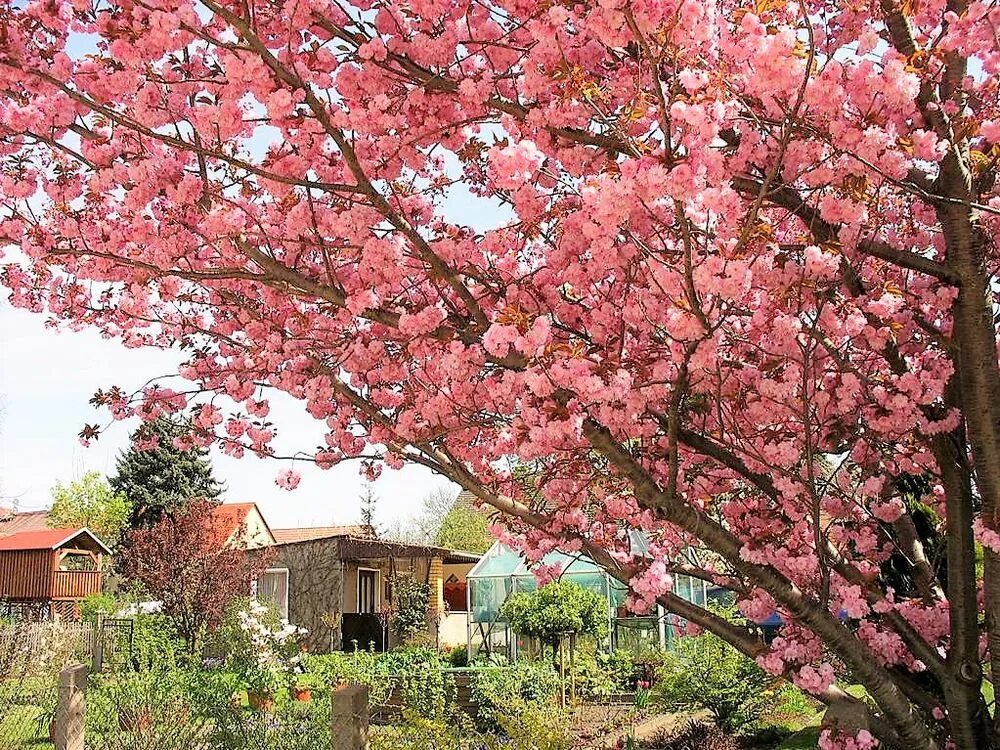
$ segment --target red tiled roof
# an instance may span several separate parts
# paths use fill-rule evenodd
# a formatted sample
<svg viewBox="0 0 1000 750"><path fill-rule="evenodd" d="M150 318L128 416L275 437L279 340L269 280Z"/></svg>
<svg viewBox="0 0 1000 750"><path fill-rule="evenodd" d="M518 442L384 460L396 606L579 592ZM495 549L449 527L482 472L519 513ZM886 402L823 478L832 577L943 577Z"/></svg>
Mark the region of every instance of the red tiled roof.
<svg viewBox="0 0 1000 750"><path fill-rule="evenodd" d="M225 544L230 538L245 522L250 511L255 508L255 503L222 503L213 510L212 521L212 526L220 545Z"/></svg>
<svg viewBox="0 0 1000 750"><path fill-rule="evenodd" d="M44 510L25 512L14 512L7 509L0 509L0 537L8 536L17 533L27 531L39 531L48 529L48 519L49 511Z"/></svg>
<svg viewBox="0 0 1000 750"><path fill-rule="evenodd" d="M59 529L32 530L20 532L0 538L0 551L53 550L83 534L87 534L103 547L107 548L100 540L85 528L63 528Z"/></svg>
<svg viewBox="0 0 1000 750"><path fill-rule="evenodd" d="M286 544L317 539L346 536L364 537L370 535L370 529L363 525L344 525L339 526L272 529L272 534L277 544Z"/></svg>

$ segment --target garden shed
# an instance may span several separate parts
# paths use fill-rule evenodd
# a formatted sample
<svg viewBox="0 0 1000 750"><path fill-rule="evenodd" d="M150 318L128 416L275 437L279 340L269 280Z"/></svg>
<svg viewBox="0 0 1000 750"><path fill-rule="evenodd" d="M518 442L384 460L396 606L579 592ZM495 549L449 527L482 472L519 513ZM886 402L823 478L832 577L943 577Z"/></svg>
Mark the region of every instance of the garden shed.
<svg viewBox="0 0 1000 750"><path fill-rule="evenodd" d="M572 581L606 598L608 605L609 638L603 645L610 649L622 648L638 652L645 647L667 648L680 621L658 606L646 616L637 616L626 611L627 587L583 553L550 552L536 565L530 564L520 553L498 541L483 556L467 575L468 621L467 645L470 658L479 651L504 653L513 658L524 644L509 629L501 613L502 606L513 593L537 589L534 571L538 565L555 566L561 570L560 579ZM708 595L706 584L699 579L681 575L675 580L675 593L692 602L704 604ZM637 535L632 548L645 549L644 540Z"/></svg>
<svg viewBox="0 0 1000 750"><path fill-rule="evenodd" d="M79 602L88 595L99 593L103 585L105 560L112 552L100 539L86 528L57 528L51 529L21 531L0 537L0 597L11 611L13 605L47 619L59 617L73 620L79 613Z"/></svg>

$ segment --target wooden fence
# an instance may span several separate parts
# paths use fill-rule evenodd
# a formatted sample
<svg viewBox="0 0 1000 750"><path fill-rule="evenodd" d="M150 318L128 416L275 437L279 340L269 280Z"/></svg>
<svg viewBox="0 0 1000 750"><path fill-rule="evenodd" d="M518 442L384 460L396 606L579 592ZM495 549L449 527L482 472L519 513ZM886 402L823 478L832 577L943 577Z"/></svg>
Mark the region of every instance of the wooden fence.
<svg viewBox="0 0 1000 750"><path fill-rule="evenodd" d="M126 618L108 618L98 624L44 621L40 622L21 622L0 626L0 672L4 671L4 662L22 662L28 670L46 674L74 661L86 663L96 671L123 669L129 665L134 641L134 620ZM13 668L8 665L6 672Z"/></svg>

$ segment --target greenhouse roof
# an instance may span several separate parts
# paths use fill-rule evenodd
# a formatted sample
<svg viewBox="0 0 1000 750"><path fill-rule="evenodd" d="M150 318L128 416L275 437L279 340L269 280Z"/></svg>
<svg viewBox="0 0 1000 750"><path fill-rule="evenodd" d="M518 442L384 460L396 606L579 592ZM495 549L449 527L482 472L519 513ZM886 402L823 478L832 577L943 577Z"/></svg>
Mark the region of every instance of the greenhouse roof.
<svg viewBox="0 0 1000 750"><path fill-rule="evenodd" d="M467 579L522 577L533 576L533 566L521 554L500 542L496 542L467 575ZM540 564L560 566L563 575L605 573L604 569L583 553L569 554L558 551L554 551L545 555Z"/></svg>

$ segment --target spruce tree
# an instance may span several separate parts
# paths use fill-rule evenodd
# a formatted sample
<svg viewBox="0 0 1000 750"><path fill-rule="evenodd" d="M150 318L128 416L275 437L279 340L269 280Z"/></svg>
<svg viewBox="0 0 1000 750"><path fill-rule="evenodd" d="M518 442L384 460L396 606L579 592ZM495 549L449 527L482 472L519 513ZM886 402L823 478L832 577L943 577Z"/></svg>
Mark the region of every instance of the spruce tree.
<svg viewBox="0 0 1000 750"><path fill-rule="evenodd" d="M360 499L361 501L361 524L367 528L367 533L373 538L378 538L380 535L380 530L375 519L378 497L375 493L370 483L366 484Z"/></svg>
<svg viewBox="0 0 1000 750"><path fill-rule="evenodd" d="M185 450L174 446L174 439L185 435L191 430L187 422L161 417L154 421L143 425L131 435L131 447L119 456L116 467L116 475L109 480L113 489L126 497L132 507L129 526L133 528L149 527L157 523L166 515L171 515L183 508L194 498L217 499L224 487L214 478L207 448L195 447ZM144 450L139 447L156 436L156 447Z"/></svg>

